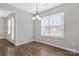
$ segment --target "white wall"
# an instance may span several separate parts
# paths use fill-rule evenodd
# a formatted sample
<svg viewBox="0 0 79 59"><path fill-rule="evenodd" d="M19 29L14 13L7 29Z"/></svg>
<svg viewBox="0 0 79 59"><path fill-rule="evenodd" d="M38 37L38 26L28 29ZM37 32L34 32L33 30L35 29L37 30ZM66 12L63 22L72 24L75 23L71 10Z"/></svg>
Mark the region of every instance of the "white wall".
<svg viewBox="0 0 79 59"><path fill-rule="evenodd" d="M47 37L44 37L40 36L40 28L41 30L40 25L40 21L35 21L35 27L34 25L35 29L34 27L35 32L34 30L35 34L35 37L33 34L33 25L32 18L31 20L32 15L24 11L19 9L7 4L0 4L0 8L2 8L13 11L16 13L16 19L15 26L16 24L15 29L16 27L15 32L16 32L15 35L16 33L15 38L15 44L18 45L23 44L29 42L33 40L33 36L34 36L36 41L39 41L54 45L59 46L70 49L73 49L79 51L79 39L78 41L79 37L79 26L78 28L79 22L79 4L65 4L54 8L44 12L39 15L43 16L48 15L60 12L63 12L64 10L65 16L65 20L64 18L65 22L65 27L64 25L65 29L65 35L64 39L59 39Z"/></svg>
<svg viewBox="0 0 79 59"><path fill-rule="evenodd" d="M6 9L12 11L14 11L16 14L15 27L16 28L15 31L16 32L15 35L15 45L18 45L22 44L32 41L33 37L33 26L32 19L30 18L33 16L29 13L17 8L10 5L9 4L1 3L0 6L1 9Z"/></svg>
<svg viewBox="0 0 79 59"><path fill-rule="evenodd" d="M65 23L64 27L65 31L64 35L65 33L65 35L64 39L60 39L54 38L50 37L52 38L49 37L46 37L40 36L40 32L41 28L40 25L40 21L36 21L35 24L35 28L36 34L35 32L36 41L42 42L57 46L62 47L76 51L79 51L79 25L78 27L79 23L79 4L66 4L59 6L46 11L41 13L40 15L43 16L49 15L60 12L64 12L65 16L64 19Z"/></svg>
<svg viewBox="0 0 79 59"><path fill-rule="evenodd" d="M16 39L17 37L16 42L17 43L21 43L17 45L19 45L23 43L29 42L33 40L33 28L32 15L28 13L22 12L24 11L19 11L19 14L17 16L18 20L16 20L16 29L17 27L16 34ZM18 39L19 40L17 40L17 39Z"/></svg>
<svg viewBox="0 0 79 59"><path fill-rule="evenodd" d="M5 37L6 32L5 27L6 27L5 18L1 17L0 18L0 39L6 38Z"/></svg>

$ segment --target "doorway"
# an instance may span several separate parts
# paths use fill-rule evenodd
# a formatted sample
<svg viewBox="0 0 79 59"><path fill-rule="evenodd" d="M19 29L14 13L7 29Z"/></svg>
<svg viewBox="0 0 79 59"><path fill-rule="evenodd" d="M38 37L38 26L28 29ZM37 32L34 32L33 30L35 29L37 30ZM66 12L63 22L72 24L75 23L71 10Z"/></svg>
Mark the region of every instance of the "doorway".
<svg viewBox="0 0 79 59"><path fill-rule="evenodd" d="M15 41L15 14L13 13L11 14L7 17L7 36L10 41L14 43Z"/></svg>

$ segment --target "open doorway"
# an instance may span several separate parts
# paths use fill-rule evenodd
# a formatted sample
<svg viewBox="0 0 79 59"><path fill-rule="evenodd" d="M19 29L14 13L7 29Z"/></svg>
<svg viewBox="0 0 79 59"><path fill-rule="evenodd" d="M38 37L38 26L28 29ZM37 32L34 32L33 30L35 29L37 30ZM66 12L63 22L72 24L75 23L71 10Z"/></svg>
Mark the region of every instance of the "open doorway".
<svg viewBox="0 0 79 59"><path fill-rule="evenodd" d="M12 13L7 17L7 37L10 41L14 43L15 41L15 15L16 14Z"/></svg>
<svg viewBox="0 0 79 59"><path fill-rule="evenodd" d="M4 39L4 38L15 44L15 32L14 34L15 30L15 23L14 25L15 21L15 13L13 11L2 8L0 10L0 39Z"/></svg>

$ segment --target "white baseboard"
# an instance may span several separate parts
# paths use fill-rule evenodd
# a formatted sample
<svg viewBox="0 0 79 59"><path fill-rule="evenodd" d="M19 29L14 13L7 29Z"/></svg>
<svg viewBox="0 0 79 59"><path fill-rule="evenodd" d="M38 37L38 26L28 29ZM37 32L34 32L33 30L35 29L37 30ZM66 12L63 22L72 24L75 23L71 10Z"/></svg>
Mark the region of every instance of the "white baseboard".
<svg viewBox="0 0 79 59"><path fill-rule="evenodd" d="M79 53L79 51L72 49L60 46L49 43L43 41L37 40L35 40L35 41L46 44L57 47L63 49L74 52Z"/></svg>
<svg viewBox="0 0 79 59"><path fill-rule="evenodd" d="M6 39L15 45L15 41L14 41L7 37L5 37Z"/></svg>
<svg viewBox="0 0 79 59"><path fill-rule="evenodd" d="M0 36L0 39L4 39L6 37L4 36Z"/></svg>
<svg viewBox="0 0 79 59"><path fill-rule="evenodd" d="M46 42L38 40L29 40L31 41L26 41L19 43L15 43L15 46L19 46L30 42L35 41L46 44L53 46L64 49L70 51L74 52L79 53L79 51L78 51L74 49L72 49L65 47L60 46L53 44ZM3 38L5 37L0 37Z"/></svg>
<svg viewBox="0 0 79 59"><path fill-rule="evenodd" d="M34 41L32 40L28 41L26 41L18 43L15 43L15 46L19 46L24 44Z"/></svg>

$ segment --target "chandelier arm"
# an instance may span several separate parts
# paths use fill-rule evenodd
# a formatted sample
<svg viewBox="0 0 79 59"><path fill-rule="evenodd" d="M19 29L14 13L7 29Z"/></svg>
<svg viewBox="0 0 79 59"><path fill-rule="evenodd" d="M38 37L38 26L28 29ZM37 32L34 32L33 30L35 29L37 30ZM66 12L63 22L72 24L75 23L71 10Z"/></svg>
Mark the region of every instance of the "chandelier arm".
<svg viewBox="0 0 79 59"><path fill-rule="evenodd" d="M36 14L38 14L38 3L36 3Z"/></svg>
<svg viewBox="0 0 79 59"><path fill-rule="evenodd" d="M40 19L38 12L38 3L36 3L36 13L34 17L32 18L33 20L37 19L41 20Z"/></svg>

